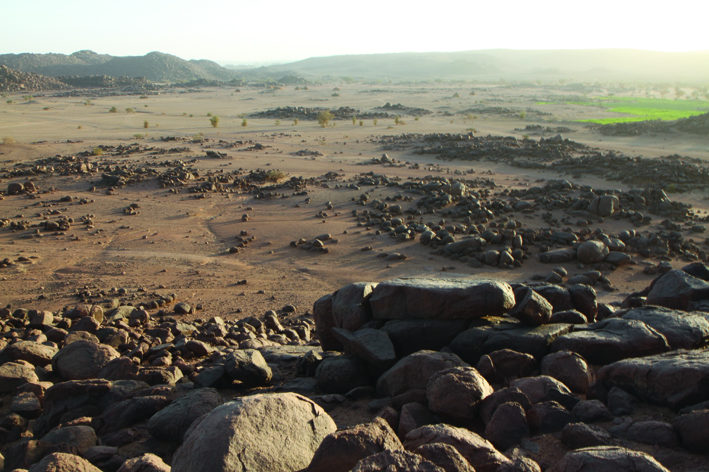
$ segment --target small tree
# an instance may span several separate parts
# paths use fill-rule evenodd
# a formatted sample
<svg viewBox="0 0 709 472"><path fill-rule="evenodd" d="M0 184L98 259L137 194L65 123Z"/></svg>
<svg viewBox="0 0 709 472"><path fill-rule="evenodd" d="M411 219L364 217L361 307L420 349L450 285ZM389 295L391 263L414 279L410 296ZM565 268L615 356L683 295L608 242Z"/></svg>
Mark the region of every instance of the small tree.
<svg viewBox="0 0 709 472"><path fill-rule="evenodd" d="M130 108L130 107L125 109L126 113L133 113L135 112L134 108Z"/></svg>
<svg viewBox="0 0 709 472"><path fill-rule="evenodd" d="M329 123L334 117L331 112L328 110L326 111L322 111L318 113L317 120L321 127L326 127Z"/></svg>
<svg viewBox="0 0 709 472"><path fill-rule="evenodd" d="M394 119L395 124L398 125L400 124L401 120L401 119L400 115L396 115Z"/></svg>
<svg viewBox="0 0 709 472"><path fill-rule="evenodd" d="M363 126L364 125L364 121L362 120L359 121L359 126Z"/></svg>
<svg viewBox="0 0 709 472"><path fill-rule="evenodd" d="M523 120L526 118L526 111L521 111L519 114L520 119Z"/></svg>
<svg viewBox="0 0 709 472"><path fill-rule="evenodd" d="M117 113L117 108L114 106L109 109L109 113Z"/></svg>
<svg viewBox="0 0 709 472"><path fill-rule="evenodd" d="M378 125L378 120L379 119L375 118L373 120L373 125L376 126Z"/></svg>
<svg viewBox="0 0 709 472"><path fill-rule="evenodd" d="M219 121L219 117L215 115L210 118L210 123L214 128L218 127Z"/></svg>
<svg viewBox="0 0 709 472"><path fill-rule="evenodd" d="M356 116L352 116L352 121L353 125L356 125L357 121Z"/></svg>
<svg viewBox="0 0 709 472"><path fill-rule="evenodd" d="M244 118L241 124L242 127L247 127L247 119Z"/></svg>
<svg viewBox="0 0 709 472"><path fill-rule="evenodd" d="M293 123L295 127L295 125L298 125L299 121L297 118L295 118Z"/></svg>
<svg viewBox="0 0 709 472"><path fill-rule="evenodd" d="M149 128L149 123L146 119L143 124L143 126L145 129Z"/></svg>

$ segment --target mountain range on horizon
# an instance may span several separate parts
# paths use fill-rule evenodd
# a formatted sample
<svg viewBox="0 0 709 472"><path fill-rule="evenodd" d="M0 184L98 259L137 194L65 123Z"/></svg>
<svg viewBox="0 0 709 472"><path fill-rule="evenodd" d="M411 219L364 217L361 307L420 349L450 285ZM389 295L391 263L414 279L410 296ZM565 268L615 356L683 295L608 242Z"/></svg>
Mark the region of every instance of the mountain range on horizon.
<svg viewBox="0 0 709 472"><path fill-rule="evenodd" d="M0 54L0 64L22 72L29 72L52 77L81 76L144 77L152 82L183 82L202 79L226 82L235 79L278 78L288 75L297 75L309 78L346 77L357 79L419 80L444 79L493 80L542 80L571 79L577 81L600 80L681 81L709 82L709 51L683 52L664 52L622 49L558 50L523 50L494 49L456 52L413 52L315 57L293 62L251 68L228 68L210 60L185 60L176 56L160 52L151 52L142 56L113 56L84 50L69 54Z"/></svg>

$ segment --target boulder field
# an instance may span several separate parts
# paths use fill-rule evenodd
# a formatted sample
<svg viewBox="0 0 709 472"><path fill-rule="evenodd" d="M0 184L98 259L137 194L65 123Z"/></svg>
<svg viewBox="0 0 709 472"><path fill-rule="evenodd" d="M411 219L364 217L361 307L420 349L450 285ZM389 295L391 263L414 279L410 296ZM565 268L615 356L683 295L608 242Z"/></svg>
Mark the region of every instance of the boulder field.
<svg viewBox="0 0 709 472"><path fill-rule="evenodd" d="M699 310L709 299L709 268L697 263L659 275L646 290L632 294L618 306L599 303L592 286L543 283L524 285L472 278L404 278L377 283L353 283L316 301L311 313L287 320L272 311L259 318L186 320L178 302L173 316L153 316L143 307L79 305L56 312L1 309L0 391L4 396L0 430L3 470L136 472L183 471L304 471L308 472L391 471L542 472L707 470L709 446L709 314ZM342 427L342 412L358 401L370 414Z"/></svg>

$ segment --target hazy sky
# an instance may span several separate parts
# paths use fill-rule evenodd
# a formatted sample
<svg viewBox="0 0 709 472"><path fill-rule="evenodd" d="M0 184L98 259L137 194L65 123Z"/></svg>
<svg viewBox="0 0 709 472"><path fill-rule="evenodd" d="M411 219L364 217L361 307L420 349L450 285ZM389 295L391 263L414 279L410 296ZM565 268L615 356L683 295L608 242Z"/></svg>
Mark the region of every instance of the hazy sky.
<svg viewBox="0 0 709 472"><path fill-rule="evenodd" d="M0 53L70 53L84 49L114 55L142 55L151 51L170 53L186 59L206 58L222 62L246 63L296 60L316 56L414 51L454 51L497 48L520 49L629 48L665 51L709 50L709 36L706 32L707 5L700 1L677 0L661 4L628 0L560 1L555 0L517 1L478 0L410 2L379 0L208 0L203 2L182 0L163 1L145 0L104 1L100 0L5 0L2 10L4 19L0 34Z"/></svg>

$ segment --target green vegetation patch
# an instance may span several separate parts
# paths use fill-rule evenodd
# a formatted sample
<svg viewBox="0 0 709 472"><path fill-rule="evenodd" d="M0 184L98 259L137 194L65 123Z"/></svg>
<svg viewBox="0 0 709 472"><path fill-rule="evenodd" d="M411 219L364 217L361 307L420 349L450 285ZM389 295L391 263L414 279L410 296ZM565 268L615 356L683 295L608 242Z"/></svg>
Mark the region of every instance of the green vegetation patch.
<svg viewBox="0 0 709 472"><path fill-rule="evenodd" d="M648 98L618 97L600 97L591 101L566 101L562 103L573 105L602 107L610 112L626 115L620 117L597 119L585 119L576 121L603 124L621 123L654 120L671 121L698 115L709 112L709 102L694 100L679 100ZM556 104L552 102L537 102L538 105Z"/></svg>

